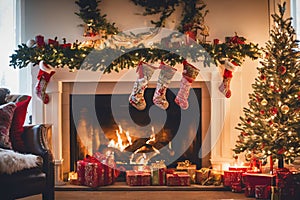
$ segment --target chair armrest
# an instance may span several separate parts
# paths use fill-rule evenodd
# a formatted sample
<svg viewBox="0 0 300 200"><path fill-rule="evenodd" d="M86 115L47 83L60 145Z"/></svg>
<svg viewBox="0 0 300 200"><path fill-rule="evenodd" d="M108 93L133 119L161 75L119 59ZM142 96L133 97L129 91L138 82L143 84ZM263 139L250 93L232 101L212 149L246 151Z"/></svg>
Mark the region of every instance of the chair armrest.
<svg viewBox="0 0 300 200"><path fill-rule="evenodd" d="M47 179L46 183L47 187L46 192L47 193L43 194L43 199L54 199L54 160L53 155L51 151L51 125L45 124L37 124L39 125L24 126L24 131L22 135L22 138L25 144L26 150L27 151L23 153L29 153L41 156L43 159L43 166L42 170L46 173L46 179Z"/></svg>
<svg viewBox="0 0 300 200"><path fill-rule="evenodd" d="M51 125L43 124L40 124L36 125L24 126L24 131L22 135L22 138L25 144L25 152L22 153L29 153L41 156L43 159L43 168L44 170L48 170L48 166L49 164L54 162L53 160L53 156L51 150L51 141L47 141L49 140L48 136L51 129Z"/></svg>

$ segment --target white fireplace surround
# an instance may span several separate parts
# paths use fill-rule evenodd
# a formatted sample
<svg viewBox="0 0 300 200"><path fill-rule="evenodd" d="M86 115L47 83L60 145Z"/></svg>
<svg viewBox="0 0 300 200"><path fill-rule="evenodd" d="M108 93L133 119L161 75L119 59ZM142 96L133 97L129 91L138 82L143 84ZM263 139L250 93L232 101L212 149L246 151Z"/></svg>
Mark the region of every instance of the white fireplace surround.
<svg viewBox="0 0 300 200"><path fill-rule="evenodd" d="M63 113L65 109L63 105L63 101L64 95L70 95L68 94L64 94L63 87L64 83L73 83L77 86L73 89L73 93L94 94L95 92L95 88L88 88L83 86L79 83L96 83L101 82L105 83L128 82L133 84L136 79L135 69L123 70L118 73L114 72L107 74L102 74L102 72L95 72L83 70L78 70L74 72L70 72L69 69L56 69L56 72L49 82L46 92L50 95L50 102L47 104L43 104L41 100L34 94L32 96L32 109L33 123L43 123L52 124L52 145L56 168L56 185L62 181L62 168L64 159L63 152L63 136L64 124ZM225 169L233 161L232 157L232 153L229 146L235 140L230 132L230 128L226 125L229 117L230 99L226 99L218 88L222 81L221 70L214 66L213 66L200 69L200 73L195 81L205 83L206 86L209 93L210 104L210 120L209 127L207 127L205 135L210 137L202 138L202 142L210 149L204 149L202 153L208 152L210 156L210 162L214 168L221 170ZM179 86L182 74L178 66L178 70L172 80L172 84ZM32 67L32 82L33 92L37 79L38 67ZM155 72L150 81L150 82L154 83L159 74ZM233 91L236 93L240 93L240 91ZM236 74L241 72L235 72Z"/></svg>

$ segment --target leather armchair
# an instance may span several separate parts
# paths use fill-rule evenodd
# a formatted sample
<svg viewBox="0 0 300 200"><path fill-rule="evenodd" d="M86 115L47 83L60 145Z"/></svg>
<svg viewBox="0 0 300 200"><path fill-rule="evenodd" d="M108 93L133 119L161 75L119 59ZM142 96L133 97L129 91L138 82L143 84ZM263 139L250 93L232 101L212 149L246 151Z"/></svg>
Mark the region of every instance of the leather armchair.
<svg viewBox="0 0 300 200"><path fill-rule="evenodd" d="M14 173L10 175L6 174L0 174L0 199L6 200L22 198L28 196L39 194L42 194L43 200L54 200L54 163L53 158L47 138L49 134L50 129L50 125L40 124L41 125L24 126L24 132L22 135L22 139L25 144L25 149L22 153L29 153L41 156L43 160L43 165L39 167L24 170Z"/></svg>

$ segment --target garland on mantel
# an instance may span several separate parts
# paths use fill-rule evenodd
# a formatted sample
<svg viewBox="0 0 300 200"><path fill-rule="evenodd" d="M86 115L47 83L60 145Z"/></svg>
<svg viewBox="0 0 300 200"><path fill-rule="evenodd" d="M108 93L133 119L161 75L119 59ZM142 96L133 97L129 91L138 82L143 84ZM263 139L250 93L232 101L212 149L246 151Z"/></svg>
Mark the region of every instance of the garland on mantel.
<svg viewBox="0 0 300 200"><path fill-rule="evenodd" d="M194 42L188 45L179 40L172 42L172 36L165 38L160 42L156 43L149 47L142 43L135 46L133 43L131 46L117 45L112 45L116 42L112 39L97 43L97 40L85 42L79 42L77 41L72 44L65 41L61 44L55 39L50 39L46 43L43 36L37 36L35 40L30 40L25 44L19 45L15 53L11 55L10 66L17 68L22 68L27 67L29 63L36 65L42 60L53 67L60 68L67 67L71 70L78 69L92 70L95 71L99 70L104 72L119 71L126 68L136 67L137 63L141 60L148 62L164 61L172 66L182 62L184 59L188 58L195 62L199 61L199 58L203 60L205 66L210 66L211 63L215 63L227 57L231 62L241 65L247 56L252 59L257 59L260 55L260 51L257 44L250 43L246 43L245 38L236 35L227 39L225 42L221 43L217 39L211 44L205 43L200 45ZM132 41L139 41L142 36L136 36ZM113 57L117 59L112 60Z"/></svg>
<svg viewBox="0 0 300 200"><path fill-rule="evenodd" d="M208 66L212 63L216 64L225 58L238 65L242 64L247 56L252 59L257 59L260 55L260 50L257 44L247 43L245 38L237 35L231 37L227 37L223 43L216 39L210 44L204 39L208 34L207 26L204 25L204 18L208 12L205 8L206 6L203 1L193 0L184 1L178 0L165 0L157 4L151 4L146 0L133 0L136 4L146 7L146 13L161 13L160 22L153 22L158 26L163 26L164 22L175 7L180 3L184 3L183 17L178 29L185 34L175 33L150 46L143 43L146 39L157 34L160 29L154 28L153 33L143 33L136 35L133 34L127 35L119 31L115 24L107 22L106 15L102 15L98 5L102 0L79 0L75 2L80 8L79 13L75 13L83 20L85 28L85 36L89 36L94 39L82 42L66 43L66 39L63 39L63 43L60 45L56 38L45 41L43 36L39 35L34 40L30 40L25 44L19 45L15 53L11 55L10 66L17 68L22 68L26 67L31 63L36 66L41 60L54 67L59 68L67 67L72 71L75 69L81 69L97 71L98 70L108 73L112 71L118 71L136 66L140 60L147 62L163 61L172 66L177 64L188 58L195 62L200 60L204 62L204 66ZM195 31L200 28L203 40L198 40ZM95 39L97 35L101 36L100 39ZM168 15L166 9L171 12Z"/></svg>

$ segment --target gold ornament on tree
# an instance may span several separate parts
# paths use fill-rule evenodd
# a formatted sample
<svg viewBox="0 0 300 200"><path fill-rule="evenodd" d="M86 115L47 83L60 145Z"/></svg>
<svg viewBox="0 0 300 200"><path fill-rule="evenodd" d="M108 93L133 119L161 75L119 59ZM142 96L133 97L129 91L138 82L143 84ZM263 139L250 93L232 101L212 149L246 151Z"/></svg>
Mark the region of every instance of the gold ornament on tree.
<svg viewBox="0 0 300 200"><path fill-rule="evenodd" d="M265 99L264 98L261 102L261 105L266 106L268 103L269 102Z"/></svg>
<svg viewBox="0 0 300 200"><path fill-rule="evenodd" d="M289 111L289 106L285 105L284 104L281 108L281 110L283 114L287 114Z"/></svg>

